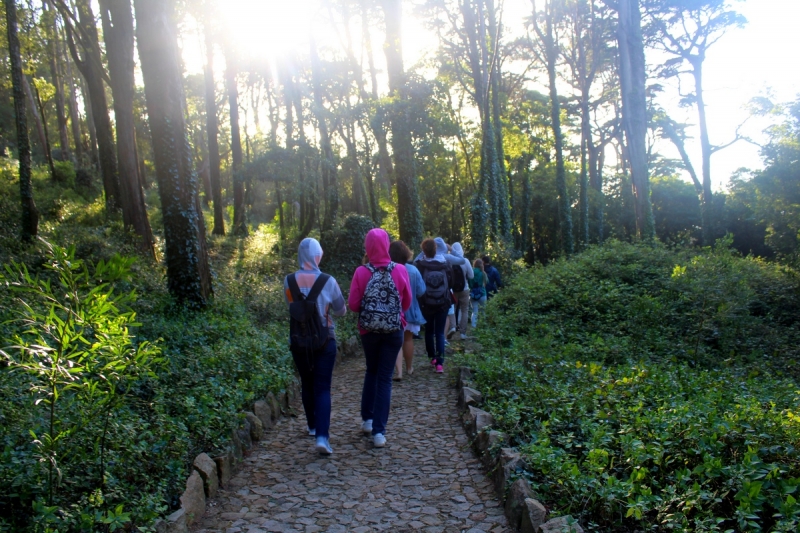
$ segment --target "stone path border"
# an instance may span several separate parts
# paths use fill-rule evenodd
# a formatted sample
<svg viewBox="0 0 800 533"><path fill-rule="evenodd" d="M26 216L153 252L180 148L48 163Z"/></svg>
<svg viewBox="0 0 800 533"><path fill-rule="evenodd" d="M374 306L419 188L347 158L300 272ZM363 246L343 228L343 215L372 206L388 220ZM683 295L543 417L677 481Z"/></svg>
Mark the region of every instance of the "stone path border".
<svg viewBox="0 0 800 533"><path fill-rule="evenodd" d="M431 372L418 340L415 374L395 383L385 449L374 449L371 439L360 433L359 405L364 366L361 356L346 360L335 370L332 395L333 409L331 433L332 457L321 457L313 451L313 439L306 435L305 418L297 400L291 406L298 416L278 420L245 457L242 467L208 503L204 515L190 528L194 533L343 532L365 533L375 531L443 533L511 532L499 501L495 498L493 484L470 449L468 437L461 426L453 392L448 386L448 376Z"/></svg>

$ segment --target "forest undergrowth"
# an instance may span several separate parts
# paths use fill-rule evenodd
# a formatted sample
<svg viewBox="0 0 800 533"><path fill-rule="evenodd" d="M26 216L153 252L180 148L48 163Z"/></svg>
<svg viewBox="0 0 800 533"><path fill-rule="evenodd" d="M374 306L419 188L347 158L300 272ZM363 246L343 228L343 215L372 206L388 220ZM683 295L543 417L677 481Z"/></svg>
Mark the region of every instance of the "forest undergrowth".
<svg viewBox="0 0 800 533"><path fill-rule="evenodd" d="M610 242L549 266L519 271L507 288L491 301L477 335L484 351L462 355L460 361L474 369L476 384L484 393L486 407L526 460L523 475L551 512L576 516L591 531L797 531L800 524L797 488L800 483L800 405L798 354L800 347L800 279L794 270L737 255L724 240L713 249L671 251L663 247Z"/></svg>
<svg viewBox="0 0 800 533"><path fill-rule="evenodd" d="M19 207L11 178L0 181L0 262L3 266L0 298L0 438L0 531L151 531L153 520L177 508L192 459L201 451L213 455L227 446L232 428L256 398L285 389L294 375L285 337L286 312L281 287L282 276L294 266L272 251L278 237L266 229L255 231L250 238L210 237L209 250L214 272L215 298L202 312L177 307L167 292L163 266L136 253L135 237L125 232L120 221L105 218L102 200L91 190L76 191L70 183L54 186L43 172L36 172L37 204L42 214L41 240L28 247L18 242ZM152 217L156 234L160 234L157 215Z"/></svg>

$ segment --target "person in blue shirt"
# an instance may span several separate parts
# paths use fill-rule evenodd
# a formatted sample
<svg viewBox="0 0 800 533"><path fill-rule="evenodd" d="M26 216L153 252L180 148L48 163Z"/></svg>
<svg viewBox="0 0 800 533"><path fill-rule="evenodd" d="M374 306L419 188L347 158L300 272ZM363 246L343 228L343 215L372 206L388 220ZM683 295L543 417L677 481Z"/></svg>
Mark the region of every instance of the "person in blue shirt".
<svg viewBox="0 0 800 533"><path fill-rule="evenodd" d="M405 265L408 274L412 295L412 303L410 308L405 312L405 316L407 324L405 328L403 346L398 354L395 366L395 380L401 380L403 376L403 360L407 375L413 375L413 360L414 354L413 335L419 334L420 328L426 322L422 314L417 298L424 294L426 287L419 270L413 265L407 262L412 258L412 253L404 242L399 240L391 243L389 247L389 254L392 261L399 264Z"/></svg>
<svg viewBox="0 0 800 533"><path fill-rule="evenodd" d="M489 256L483 256L482 258L487 277L486 288L488 299L495 295L503 285L500 274L497 268L492 265L491 260Z"/></svg>

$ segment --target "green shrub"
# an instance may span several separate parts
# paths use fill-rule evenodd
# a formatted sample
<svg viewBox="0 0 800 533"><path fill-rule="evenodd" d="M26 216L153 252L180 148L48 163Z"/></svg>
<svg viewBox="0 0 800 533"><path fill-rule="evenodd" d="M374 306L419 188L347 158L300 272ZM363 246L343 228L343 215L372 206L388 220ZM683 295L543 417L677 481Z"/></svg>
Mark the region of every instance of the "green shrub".
<svg viewBox="0 0 800 533"><path fill-rule="evenodd" d="M352 214L344 218L341 225L322 236L321 243L324 253L320 267L324 270L342 278L350 278L357 267L362 264L362 260L365 253L364 240L367 233L376 226L371 219L360 215Z"/></svg>
<svg viewBox="0 0 800 533"><path fill-rule="evenodd" d="M462 356L465 363L474 368L478 387L484 390L487 408L526 458L525 475L538 495L554 512L574 514L592 531L796 531L800 523L797 488L800 483L800 419L797 415L798 286L797 276L770 264L738 257L721 246L715 252L691 253L613 242L548 266L518 273L511 284L489 303L479 335L484 352Z"/></svg>
<svg viewBox="0 0 800 533"><path fill-rule="evenodd" d="M76 172L73 164L69 161L54 161L55 181L58 183L68 187L75 187L76 183Z"/></svg>

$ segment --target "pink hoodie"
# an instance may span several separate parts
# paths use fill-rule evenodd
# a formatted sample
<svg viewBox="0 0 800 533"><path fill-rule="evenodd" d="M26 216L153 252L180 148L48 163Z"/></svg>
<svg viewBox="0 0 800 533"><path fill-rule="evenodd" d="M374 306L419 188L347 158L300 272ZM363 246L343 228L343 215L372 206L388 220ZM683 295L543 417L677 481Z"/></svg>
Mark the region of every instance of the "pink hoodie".
<svg viewBox="0 0 800 533"><path fill-rule="evenodd" d="M387 266L391 262L388 251L390 242L387 232L379 227L369 231L365 238L365 247L370 263L374 266L379 268ZM371 275L368 269L362 265L357 268L352 279L348 300L348 305L351 311L360 312L361 301ZM412 295L407 271L404 265L396 264L391 274L400 296L402 310L401 315L401 323L404 328L406 324L404 313L411 305ZM359 328L362 335L368 332Z"/></svg>

